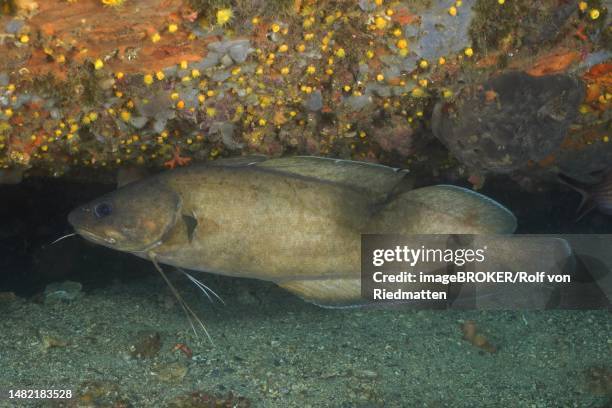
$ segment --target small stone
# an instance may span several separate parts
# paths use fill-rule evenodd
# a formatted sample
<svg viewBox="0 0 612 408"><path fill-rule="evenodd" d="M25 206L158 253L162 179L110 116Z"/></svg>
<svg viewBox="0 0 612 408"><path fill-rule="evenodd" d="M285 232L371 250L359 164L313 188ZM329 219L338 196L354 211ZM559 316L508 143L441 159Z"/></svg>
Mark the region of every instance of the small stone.
<svg viewBox="0 0 612 408"><path fill-rule="evenodd" d="M15 293L13 292L0 292L0 303L10 303L18 299Z"/></svg>
<svg viewBox="0 0 612 408"><path fill-rule="evenodd" d="M161 348L161 337L158 332L146 331L142 331L137 334L135 342L129 347L130 355L134 358L141 359L154 357L158 353Z"/></svg>
<svg viewBox="0 0 612 408"><path fill-rule="evenodd" d="M137 117L132 117L130 120L130 124L134 127L138 129L140 129L144 127L147 123L148 122L148 118L141 116L135 116Z"/></svg>
<svg viewBox="0 0 612 408"><path fill-rule="evenodd" d="M70 281L60 282L50 284L45 288L44 293L44 299L45 303L50 302L64 301L65 302L73 301L82 296L82 283Z"/></svg>
<svg viewBox="0 0 612 408"><path fill-rule="evenodd" d="M187 373L188 369L186 366L181 363L176 362L165 365L155 367L152 371L152 375L156 376L160 380L166 382L181 382Z"/></svg>
<svg viewBox="0 0 612 408"><path fill-rule="evenodd" d="M59 337L49 334L44 334L41 336L42 346L43 350L46 351L49 349L54 348L58 348L65 347L69 344L66 340L62 339Z"/></svg>
<svg viewBox="0 0 612 408"><path fill-rule="evenodd" d="M323 105L323 100L321 92L317 90L316 92L313 92L305 103L305 107L309 110L315 112L313 111L318 111L322 109Z"/></svg>
<svg viewBox="0 0 612 408"><path fill-rule="evenodd" d="M353 376L357 378L366 379L374 379L378 377L378 375L375 371L371 370L357 370L353 371Z"/></svg>

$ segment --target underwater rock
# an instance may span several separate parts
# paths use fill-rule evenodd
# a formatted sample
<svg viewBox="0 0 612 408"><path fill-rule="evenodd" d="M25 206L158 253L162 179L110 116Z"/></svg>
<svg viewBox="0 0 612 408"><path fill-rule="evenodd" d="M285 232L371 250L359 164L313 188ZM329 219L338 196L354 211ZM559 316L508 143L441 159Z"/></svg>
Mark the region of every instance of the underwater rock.
<svg viewBox="0 0 612 408"><path fill-rule="evenodd" d="M82 285L78 282L68 281L63 282L57 282L47 285L44 291L44 302L46 303L50 302L65 301L73 301L82 296Z"/></svg>
<svg viewBox="0 0 612 408"><path fill-rule="evenodd" d="M469 30L474 14L473 10L474 0L463 1L461 11L454 16L449 15L448 9L456 4L454 0L437 0L420 15L420 24L416 25L408 24L403 28L405 37L411 39L411 50L419 58L430 60L436 60L440 57L459 52L470 44ZM410 65L414 64L415 59L410 59Z"/></svg>
<svg viewBox="0 0 612 408"><path fill-rule="evenodd" d="M240 63L244 62L250 53L254 51L250 44L249 40L243 39L237 40L228 40L211 43L207 46L209 50L218 55L228 56L235 63Z"/></svg>
<svg viewBox="0 0 612 408"><path fill-rule="evenodd" d="M220 140L228 149L233 150L241 149L244 145L241 143L239 143L234 140L235 129L235 125L231 123L227 122L214 122L211 126L209 130L210 135L216 140Z"/></svg>
<svg viewBox="0 0 612 408"><path fill-rule="evenodd" d="M508 173L543 159L558 149L578 111L578 107L584 96L584 87L581 82L567 75L552 75L537 77L530 76L523 72L509 72L496 77L480 85L463 90L453 103L440 102L435 106L432 119L433 132L461 162L477 170L501 173Z"/></svg>
<svg viewBox="0 0 612 408"><path fill-rule="evenodd" d="M384 126L374 128L372 132L374 139L384 151L389 152L395 151L402 156L408 156L413 150L412 141L413 143L413 131L411 127L405 125L401 118L392 117Z"/></svg>

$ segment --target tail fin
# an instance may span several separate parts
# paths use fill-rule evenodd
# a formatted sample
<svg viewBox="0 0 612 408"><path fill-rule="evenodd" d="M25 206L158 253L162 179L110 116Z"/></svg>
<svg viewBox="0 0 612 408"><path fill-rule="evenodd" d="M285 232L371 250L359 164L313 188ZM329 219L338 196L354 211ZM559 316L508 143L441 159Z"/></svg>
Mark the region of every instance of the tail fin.
<svg viewBox="0 0 612 408"><path fill-rule="evenodd" d="M582 183L567 176L563 174L559 173L558 176L558 180L563 184L567 186L581 194L582 199L579 205L576 210L577 215L575 221L576 222L580 221L580 220L594 209L596 208L596 203L592 199L591 193L589 191L591 187L588 184Z"/></svg>

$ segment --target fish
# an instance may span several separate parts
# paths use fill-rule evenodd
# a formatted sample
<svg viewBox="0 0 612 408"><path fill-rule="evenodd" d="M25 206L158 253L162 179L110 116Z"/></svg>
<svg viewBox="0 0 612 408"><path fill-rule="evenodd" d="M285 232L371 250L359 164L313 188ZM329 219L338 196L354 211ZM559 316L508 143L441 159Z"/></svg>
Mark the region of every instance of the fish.
<svg viewBox="0 0 612 408"><path fill-rule="evenodd" d="M67 218L77 234L94 243L151 260L169 283L159 266L163 264L185 269L236 277L254 278L273 282L307 301L326 307L352 306L361 302L360 266L361 234L512 234L518 223L512 212L494 200L474 191L451 185L438 185L416 188L408 171L372 163L307 156L296 156L271 159L257 156L213 161L167 171L129 184L72 210Z"/></svg>
<svg viewBox="0 0 612 408"><path fill-rule="evenodd" d="M606 215L612 215L612 170L606 170L600 176L599 181L590 184L577 181L568 176L561 173L558 175L559 181L581 194L582 200L576 211L576 221L579 221L595 209Z"/></svg>

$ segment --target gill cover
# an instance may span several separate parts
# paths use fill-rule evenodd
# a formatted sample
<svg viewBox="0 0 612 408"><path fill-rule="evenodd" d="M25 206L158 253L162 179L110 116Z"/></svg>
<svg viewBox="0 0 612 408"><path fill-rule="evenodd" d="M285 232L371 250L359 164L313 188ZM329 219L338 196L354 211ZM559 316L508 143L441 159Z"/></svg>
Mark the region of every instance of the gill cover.
<svg viewBox="0 0 612 408"><path fill-rule="evenodd" d="M176 223L181 211L181 197L173 190L155 179L151 179L131 184L105 195L87 204L72 211L69 216L69 221L78 233L90 241L126 252L141 252L150 250L163 241L164 237Z"/></svg>

